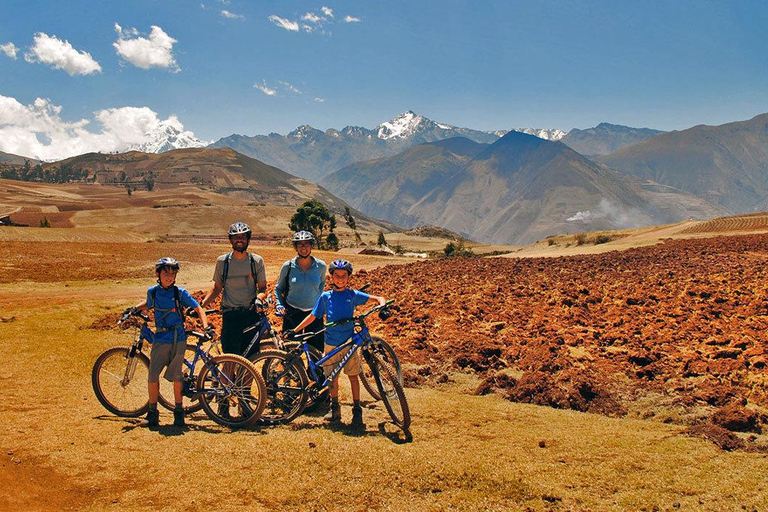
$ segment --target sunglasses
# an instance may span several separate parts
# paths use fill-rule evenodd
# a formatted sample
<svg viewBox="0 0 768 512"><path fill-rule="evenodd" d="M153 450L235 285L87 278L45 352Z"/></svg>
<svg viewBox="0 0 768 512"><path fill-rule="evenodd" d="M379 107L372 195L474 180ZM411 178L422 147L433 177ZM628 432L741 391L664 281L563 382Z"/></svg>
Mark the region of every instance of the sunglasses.
<svg viewBox="0 0 768 512"><path fill-rule="evenodd" d="M298 247L312 247L313 244L310 242L299 242L295 245Z"/></svg>

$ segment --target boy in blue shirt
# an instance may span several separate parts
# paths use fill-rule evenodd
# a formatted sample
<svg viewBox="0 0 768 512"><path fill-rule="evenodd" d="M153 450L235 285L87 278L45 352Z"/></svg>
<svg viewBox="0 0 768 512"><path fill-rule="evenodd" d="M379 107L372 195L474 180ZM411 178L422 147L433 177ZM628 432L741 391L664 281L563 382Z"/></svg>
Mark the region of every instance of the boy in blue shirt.
<svg viewBox="0 0 768 512"><path fill-rule="evenodd" d="M331 279L331 289L323 293L318 299L311 313L295 327L295 331L301 331L316 319L325 316L325 322L329 323L353 317L355 308L372 300L378 301L379 305L387 303L383 297L375 296L347 288L353 270L352 265L348 260L339 259L332 262L328 268ZM353 416L351 425L355 428L364 428L360 403L360 387L358 375L362 372L362 362L359 349L345 366L344 371L349 377L353 400ZM325 350L326 354L343 343L353 335L355 326L352 322L329 327L325 333ZM338 396L339 390L338 377L332 382L330 393L331 399L331 408L325 419L335 423L340 422L341 416ZM327 376L345 355L344 350L323 365ZM290 336L290 331L285 332Z"/></svg>
<svg viewBox="0 0 768 512"><path fill-rule="evenodd" d="M185 331L182 313L185 308L195 308L205 330L209 329L205 312L195 299L183 288L174 285L180 265L174 258L166 257L155 262L155 269L158 280L158 284L148 289L146 300L127 311L137 311L147 309L154 309L156 331L153 340L150 355L150 366L148 382L149 408L146 419L149 427L157 427L159 423L159 413L157 407L159 392L159 378L163 368L167 368L164 375L165 380L173 382L175 404L174 413L174 427L185 427L184 413L182 402L182 367L186 346L187 335Z"/></svg>

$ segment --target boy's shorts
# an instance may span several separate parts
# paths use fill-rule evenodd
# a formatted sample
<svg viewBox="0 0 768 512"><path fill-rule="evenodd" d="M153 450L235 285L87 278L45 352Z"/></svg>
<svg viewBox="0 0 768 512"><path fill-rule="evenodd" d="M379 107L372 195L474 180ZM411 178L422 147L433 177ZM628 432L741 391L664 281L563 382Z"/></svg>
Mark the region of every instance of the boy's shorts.
<svg viewBox="0 0 768 512"><path fill-rule="evenodd" d="M148 382L159 382L160 374L165 366L167 368L164 374L165 379L172 382L182 380L182 365L184 358L186 347L186 342L178 342L174 343L153 343L150 354L150 365Z"/></svg>
<svg viewBox="0 0 768 512"><path fill-rule="evenodd" d="M353 376L359 375L362 371L362 361L359 347L357 350L347 363L343 370L346 375ZM322 365L326 377L332 372L347 352L348 348L336 354ZM337 347L332 345L324 344L324 354L328 354Z"/></svg>

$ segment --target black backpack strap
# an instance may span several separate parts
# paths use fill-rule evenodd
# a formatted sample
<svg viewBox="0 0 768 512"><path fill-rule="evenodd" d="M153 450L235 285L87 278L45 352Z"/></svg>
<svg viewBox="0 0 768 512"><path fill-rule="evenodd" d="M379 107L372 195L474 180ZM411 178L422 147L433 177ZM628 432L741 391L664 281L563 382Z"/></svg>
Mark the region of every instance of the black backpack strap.
<svg viewBox="0 0 768 512"><path fill-rule="evenodd" d="M181 319L182 323L186 322L185 321L185 317L183 309L181 305L179 290L176 285L173 286L174 298L175 304L177 312Z"/></svg>
<svg viewBox="0 0 768 512"><path fill-rule="evenodd" d="M256 271L256 267L255 258L252 253L247 253L249 254L251 269L251 274L254 281L255 291L255 296L258 295L258 285Z"/></svg>
<svg viewBox="0 0 768 512"><path fill-rule="evenodd" d="M232 251L226 255L224 260L223 267L222 286L226 283L227 278L229 269L229 261L232 255Z"/></svg>

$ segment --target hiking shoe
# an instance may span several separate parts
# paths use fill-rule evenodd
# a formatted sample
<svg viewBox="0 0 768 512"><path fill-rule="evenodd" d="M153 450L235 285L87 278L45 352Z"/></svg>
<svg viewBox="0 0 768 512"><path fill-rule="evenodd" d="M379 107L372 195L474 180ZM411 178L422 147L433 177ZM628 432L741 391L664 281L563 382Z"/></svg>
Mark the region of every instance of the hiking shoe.
<svg viewBox="0 0 768 512"><path fill-rule="evenodd" d="M364 429L365 427L362 416L362 408L358 406L352 408L352 419L351 426L355 429Z"/></svg>
<svg viewBox="0 0 768 512"><path fill-rule="evenodd" d="M328 413L324 416L324 420L328 422L337 423L341 421L341 417L340 406L337 401L337 403L332 403L332 404Z"/></svg>
<svg viewBox="0 0 768 512"><path fill-rule="evenodd" d="M159 427L159 411L156 409L147 411L146 421L147 420L148 427Z"/></svg>
<svg viewBox="0 0 768 512"><path fill-rule="evenodd" d="M174 420L173 425L176 427L182 428L186 426L185 419L185 413L183 408L175 408L173 412L174 416Z"/></svg>

